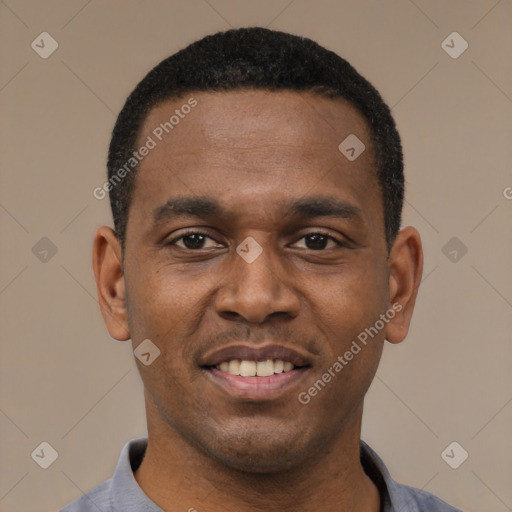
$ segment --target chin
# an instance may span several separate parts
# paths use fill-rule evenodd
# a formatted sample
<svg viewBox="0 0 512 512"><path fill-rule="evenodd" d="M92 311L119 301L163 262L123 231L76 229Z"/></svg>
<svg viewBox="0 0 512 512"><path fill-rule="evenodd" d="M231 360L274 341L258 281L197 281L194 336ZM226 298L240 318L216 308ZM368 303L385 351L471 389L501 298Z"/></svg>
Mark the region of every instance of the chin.
<svg viewBox="0 0 512 512"><path fill-rule="evenodd" d="M275 429L271 432L256 431L248 429L243 432L233 432L229 434L225 431L221 434L216 435L213 443L206 443L201 446L208 456L216 460L221 464L234 470L249 473L269 474L292 470L297 467L302 466L303 461L319 449L318 444L307 440L296 432L285 437L285 432Z"/></svg>
<svg viewBox="0 0 512 512"><path fill-rule="evenodd" d="M224 453L209 454L224 466L243 473L262 474L269 474L280 473L294 469L298 464L299 457L295 457L294 454L287 453L285 457L281 456L278 457L274 454L262 454L261 451L253 452L248 451L241 453Z"/></svg>

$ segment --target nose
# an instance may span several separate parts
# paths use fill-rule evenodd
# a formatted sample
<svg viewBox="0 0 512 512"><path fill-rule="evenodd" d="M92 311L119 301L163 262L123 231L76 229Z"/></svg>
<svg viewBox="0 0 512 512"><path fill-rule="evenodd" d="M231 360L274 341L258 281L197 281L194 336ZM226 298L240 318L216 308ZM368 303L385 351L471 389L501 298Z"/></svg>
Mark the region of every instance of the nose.
<svg viewBox="0 0 512 512"><path fill-rule="evenodd" d="M283 263L275 253L269 248L264 248L260 255L254 260L250 262L234 252L231 270L226 277L216 296L216 310L219 315L229 319L242 319L249 323L260 324L264 322L271 316L280 316L294 318L298 315L300 308L300 301L290 284L290 275L283 267Z"/></svg>

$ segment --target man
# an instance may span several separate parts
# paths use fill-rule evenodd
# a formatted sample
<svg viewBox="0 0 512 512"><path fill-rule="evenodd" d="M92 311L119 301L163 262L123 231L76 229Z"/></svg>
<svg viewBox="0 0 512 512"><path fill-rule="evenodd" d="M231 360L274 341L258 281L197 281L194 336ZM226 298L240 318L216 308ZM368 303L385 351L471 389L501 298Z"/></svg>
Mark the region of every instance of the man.
<svg viewBox="0 0 512 512"><path fill-rule="evenodd" d="M407 334L422 273L422 248L418 232L413 227L400 228L404 184L401 143L389 110L376 90L344 60L307 39L265 29L253 28L228 31L204 38L160 63L143 79L129 97L114 127L108 161L109 180L95 194L109 192L116 231L104 226L98 230L94 242L94 269L102 312L111 336L122 341L131 339L145 390L148 438L132 441L124 447L114 477L66 508L64 512L87 511L230 511L357 512L456 511L431 494L394 483L379 457L360 438L363 399L376 372L385 340L399 344Z"/></svg>

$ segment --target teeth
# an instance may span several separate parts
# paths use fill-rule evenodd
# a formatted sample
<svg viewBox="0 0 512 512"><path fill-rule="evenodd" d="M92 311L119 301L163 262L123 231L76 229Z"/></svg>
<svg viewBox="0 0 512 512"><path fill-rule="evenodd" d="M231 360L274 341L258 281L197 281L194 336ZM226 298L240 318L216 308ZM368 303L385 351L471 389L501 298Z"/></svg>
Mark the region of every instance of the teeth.
<svg viewBox="0 0 512 512"><path fill-rule="evenodd" d="M256 372L257 376L270 376L274 374L274 364L272 360L267 360L265 361L257 362L256 367Z"/></svg>
<svg viewBox="0 0 512 512"><path fill-rule="evenodd" d="M240 361L238 360L232 360L228 363L229 365L228 372L233 375L239 375L240 363Z"/></svg>
<svg viewBox="0 0 512 512"><path fill-rule="evenodd" d="M263 377L290 371L295 367L290 361L277 360L268 360L256 362L255 361L241 360L236 360L224 361L217 365L217 368L233 375L239 375L245 377L252 377L256 376Z"/></svg>
<svg viewBox="0 0 512 512"><path fill-rule="evenodd" d="M241 360L240 364L239 373L241 376L248 377L256 376L256 362L252 361Z"/></svg>
<svg viewBox="0 0 512 512"><path fill-rule="evenodd" d="M294 366L291 362L287 361L285 361L283 366L284 372L287 372L292 370Z"/></svg>
<svg viewBox="0 0 512 512"><path fill-rule="evenodd" d="M282 373L284 370L284 362L281 360L275 360L274 363L274 373Z"/></svg>

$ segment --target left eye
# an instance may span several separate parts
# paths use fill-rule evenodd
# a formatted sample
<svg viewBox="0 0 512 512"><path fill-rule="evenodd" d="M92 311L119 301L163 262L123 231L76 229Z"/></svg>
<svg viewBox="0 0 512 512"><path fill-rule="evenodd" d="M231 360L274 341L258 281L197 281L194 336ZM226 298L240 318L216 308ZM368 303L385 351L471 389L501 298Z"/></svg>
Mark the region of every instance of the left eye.
<svg viewBox="0 0 512 512"><path fill-rule="evenodd" d="M299 240L306 240L304 248L312 250L321 250L329 248L333 247L327 247L328 243L330 242L334 244L334 247L341 245L336 239L329 235L321 233L310 233L300 238Z"/></svg>

